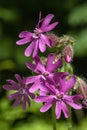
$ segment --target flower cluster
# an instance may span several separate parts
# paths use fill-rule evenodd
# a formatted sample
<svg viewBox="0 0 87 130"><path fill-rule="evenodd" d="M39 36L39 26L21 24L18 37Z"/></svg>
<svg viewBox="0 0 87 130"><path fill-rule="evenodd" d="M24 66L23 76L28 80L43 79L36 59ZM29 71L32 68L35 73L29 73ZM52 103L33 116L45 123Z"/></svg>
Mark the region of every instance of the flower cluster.
<svg viewBox="0 0 87 130"><path fill-rule="evenodd" d="M32 53L32 62L29 61L25 63L26 67L33 72L34 72L34 75L26 77L21 78L18 74L15 74L15 78L17 79L17 83L13 80L7 80L8 84L3 85L4 90L13 90L17 91L13 93L9 95L9 100L14 100L15 98L14 106L18 106L22 101L22 108L26 110L26 105L27 103L29 107L30 105L30 98L34 100L35 102L39 102L44 103L40 110L41 112L45 112L49 110L54 104L55 106L55 114L57 119L59 119L61 115L61 112L63 112L66 119L67 118L69 117L69 111L67 105L68 105L74 109L81 109L82 107L81 101L84 96L81 92L79 93L73 94L74 89L78 80L76 76L72 73L70 73L70 67L72 68L70 64L72 60L73 56L73 46L74 40L70 37L64 36L60 38L53 34L48 32L52 30L57 26L58 22L55 22L51 24L50 23L54 16L53 14L48 14L45 18L41 18L41 13L40 11L38 24L36 26L33 33L32 33L28 31L24 31L19 34L19 38L22 38L15 43L18 45L23 45L29 43L31 43L30 44L25 51L25 56L29 57ZM46 46L51 47L49 48L54 48L55 53L52 53L48 54L47 58L45 57L44 56L43 61L39 56L39 51L42 53L46 51ZM38 91L38 96L35 92Z"/></svg>

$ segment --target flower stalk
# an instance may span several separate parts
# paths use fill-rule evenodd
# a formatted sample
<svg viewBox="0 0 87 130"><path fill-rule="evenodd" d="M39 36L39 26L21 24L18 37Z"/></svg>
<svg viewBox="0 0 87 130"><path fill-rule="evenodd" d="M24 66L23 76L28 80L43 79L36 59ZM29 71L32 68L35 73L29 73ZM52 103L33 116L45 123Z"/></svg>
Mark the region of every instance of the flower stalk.
<svg viewBox="0 0 87 130"><path fill-rule="evenodd" d="M55 109L55 104L53 104L52 109L52 118L53 130L57 130L56 127L56 122Z"/></svg>
<svg viewBox="0 0 87 130"><path fill-rule="evenodd" d="M70 115L68 119L67 120L68 130L72 130L72 110L70 106L68 107Z"/></svg>

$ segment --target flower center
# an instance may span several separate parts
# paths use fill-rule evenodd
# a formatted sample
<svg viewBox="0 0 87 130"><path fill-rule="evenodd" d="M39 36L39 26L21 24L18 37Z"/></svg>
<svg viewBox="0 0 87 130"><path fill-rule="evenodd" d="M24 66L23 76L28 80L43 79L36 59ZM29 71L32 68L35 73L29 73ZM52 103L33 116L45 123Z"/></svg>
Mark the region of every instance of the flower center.
<svg viewBox="0 0 87 130"><path fill-rule="evenodd" d="M44 72L43 75L44 76L48 76L50 74L48 72Z"/></svg>
<svg viewBox="0 0 87 130"><path fill-rule="evenodd" d="M48 72L44 72L42 75L42 77L45 81L46 80L46 76L50 75L49 74Z"/></svg>
<svg viewBox="0 0 87 130"><path fill-rule="evenodd" d="M59 100L63 99L63 95L64 94L60 93L58 94L57 95L57 99Z"/></svg>
<svg viewBox="0 0 87 130"><path fill-rule="evenodd" d="M21 88L19 90L20 94L26 94L27 93L25 89Z"/></svg>
<svg viewBox="0 0 87 130"><path fill-rule="evenodd" d="M42 32L40 29L36 28L35 29L33 34L33 38L37 39L38 38L39 38Z"/></svg>

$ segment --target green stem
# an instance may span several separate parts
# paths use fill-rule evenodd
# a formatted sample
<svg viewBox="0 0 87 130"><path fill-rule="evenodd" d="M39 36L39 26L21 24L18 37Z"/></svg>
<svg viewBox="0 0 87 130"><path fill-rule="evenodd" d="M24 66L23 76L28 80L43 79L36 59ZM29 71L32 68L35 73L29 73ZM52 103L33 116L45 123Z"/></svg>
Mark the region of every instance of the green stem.
<svg viewBox="0 0 87 130"><path fill-rule="evenodd" d="M53 104L52 109L52 118L53 130L56 130L56 122L55 109L55 104Z"/></svg>
<svg viewBox="0 0 87 130"><path fill-rule="evenodd" d="M72 130L72 118L71 107L69 105L69 109L70 115L68 119L67 118L68 126L68 130Z"/></svg>

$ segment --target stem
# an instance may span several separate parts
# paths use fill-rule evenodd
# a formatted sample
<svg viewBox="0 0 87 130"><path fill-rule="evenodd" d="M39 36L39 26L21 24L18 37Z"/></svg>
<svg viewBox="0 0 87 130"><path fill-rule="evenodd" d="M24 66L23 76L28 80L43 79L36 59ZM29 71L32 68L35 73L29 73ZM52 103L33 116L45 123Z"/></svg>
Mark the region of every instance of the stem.
<svg viewBox="0 0 87 130"><path fill-rule="evenodd" d="M56 122L55 109L55 104L53 104L52 109L52 118L53 130L56 130Z"/></svg>
<svg viewBox="0 0 87 130"><path fill-rule="evenodd" d="M71 107L69 105L69 109L70 115L68 119L67 118L68 126L68 130L72 130L72 118Z"/></svg>

